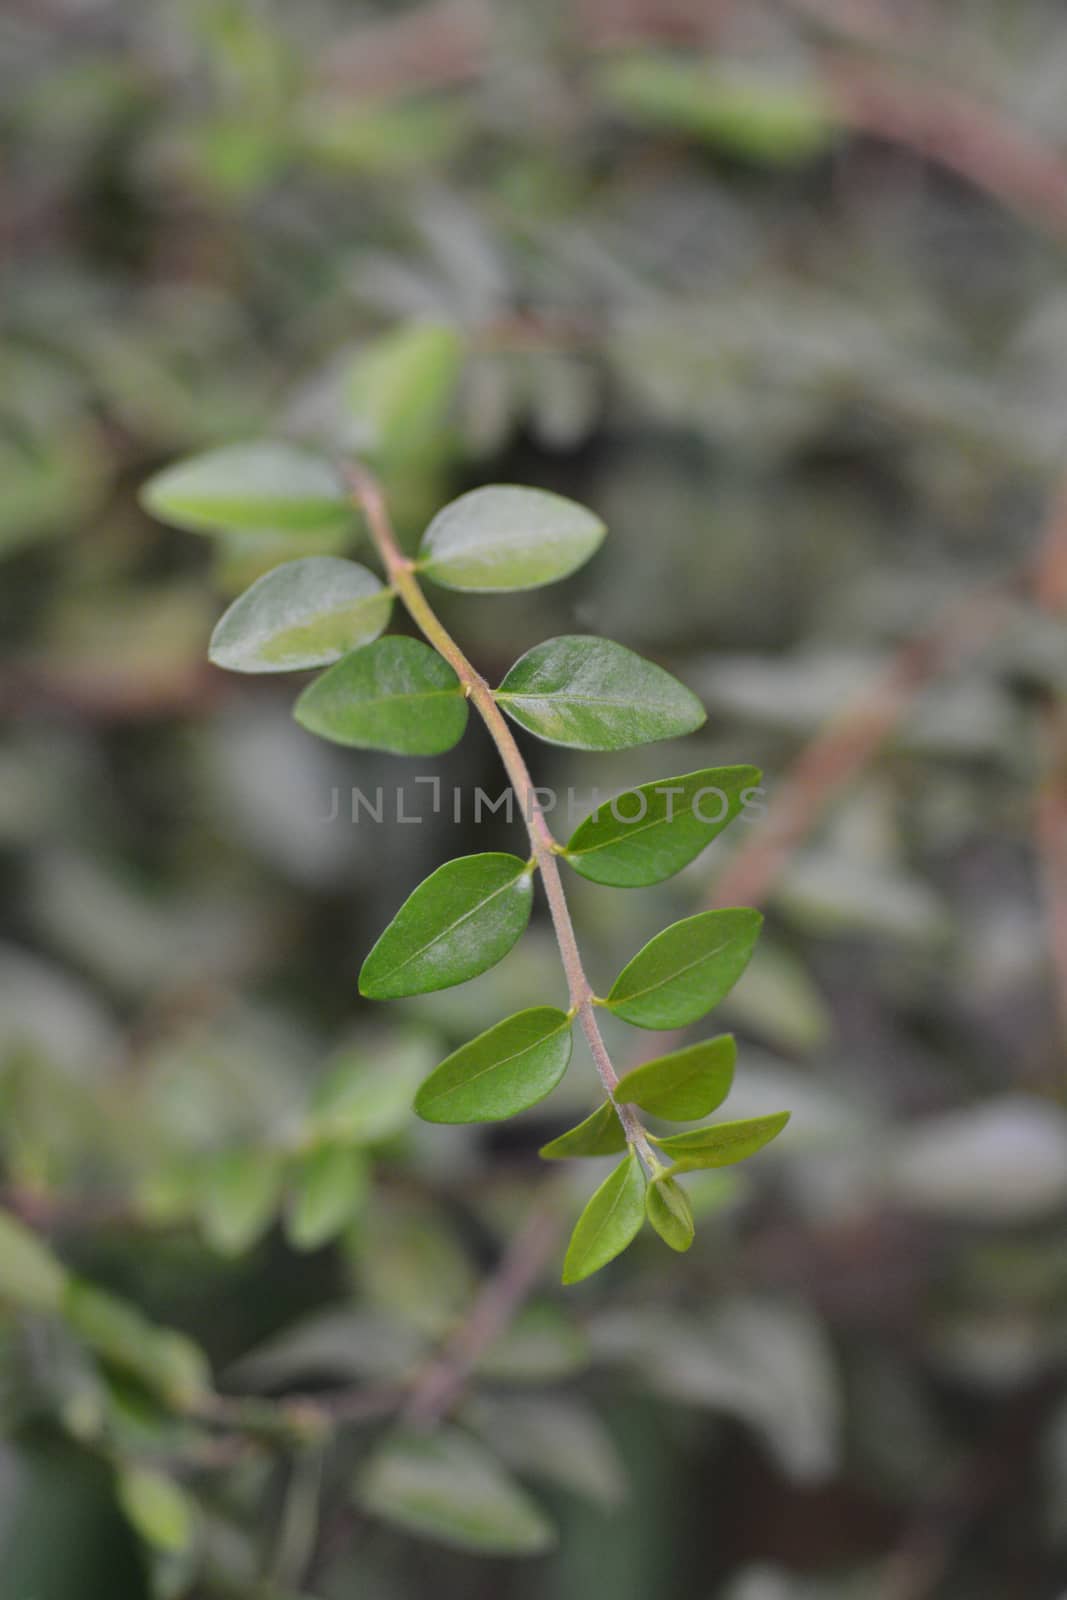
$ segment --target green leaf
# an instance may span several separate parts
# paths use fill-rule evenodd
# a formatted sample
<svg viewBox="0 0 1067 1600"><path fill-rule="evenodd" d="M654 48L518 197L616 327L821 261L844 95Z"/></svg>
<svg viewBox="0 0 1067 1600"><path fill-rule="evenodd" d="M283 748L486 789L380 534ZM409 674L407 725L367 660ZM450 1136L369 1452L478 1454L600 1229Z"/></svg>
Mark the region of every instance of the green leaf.
<svg viewBox="0 0 1067 1600"><path fill-rule="evenodd" d="M200 532L296 532L321 535L349 527L355 514L340 476L328 462L291 444L267 441L229 446L190 458L159 473L144 486L141 498L145 508L159 519L180 528Z"/></svg>
<svg viewBox="0 0 1067 1600"><path fill-rule="evenodd" d="M459 858L443 865L413 891L367 956L359 976L359 990L366 998L385 999L429 992L459 984L491 968L509 952L528 925L532 903L532 869L518 857L504 853L487 853Z"/></svg>
<svg viewBox="0 0 1067 1600"><path fill-rule="evenodd" d="M604 1511L614 1511L627 1497L627 1472L612 1435L594 1411L585 1404L572 1386L562 1394L542 1392L535 1397L479 1393L464 1409L464 1417L511 1468L564 1490L570 1496L579 1495ZM605 1584L604 1592L619 1600L619 1590Z"/></svg>
<svg viewBox="0 0 1067 1600"><path fill-rule="evenodd" d="M671 1174L706 1168L715 1168L735 1164L756 1153L777 1136L790 1120L788 1111L753 1118L723 1123L655 1140L660 1149L672 1158Z"/></svg>
<svg viewBox="0 0 1067 1600"><path fill-rule="evenodd" d="M744 792L759 785L761 773L751 765L708 769L639 786L602 805L579 825L566 846L565 856L575 870L592 881L613 886L648 886L669 878L691 862L742 811Z"/></svg>
<svg viewBox="0 0 1067 1600"><path fill-rule="evenodd" d="M510 669L495 696L505 711L519 724L546 741L567 747L591 750L617 750L690 733L705 721L704 709L694 695L667 672L615 642L592 636L574 636L552 639L532 648Z"/></svg>
<svg viewBox="0 0 1067 1600"><path fill-rule="evenodd" d="M445 1059L426 1080L415 1097L414 1110L426 1121L442 1123L470 1123L499 1120L518 1114L543 1100L562 1079L570 1059L572 1019L563 1011L550 1007L539 1007L520 1012L483 1033Z"/></svg>
<svg viewBox="0 0 1067 1600"><path fill-rule="evenodd" d="M832 108L818 84L797 77L755 70L744 64L724 62L713 65L642 53L609 65L600 76L599 85L613 103L640 123L675 130L751 159L785 165L803 163L824 150L832 137L834 124Z"/></svg>
<svg viewBox="0 0 1067 1600"><path fill-rule="evenodd" d="M238 1255L249 1249L266 1231L273 1219L280 1197L282 1181L281 1164L273 1152L255 1149L227 1151L210 1159L206 1165L199 1193L198 1213L206 1240L222 1255Z"/></svg>
<svg viewBox="0 0 1067 1600"><path fill-rule="evenodd" d="M543 1159L565 1159L573 1157L597 1157L620 1153L627 1147L626 1133L611 1102L605 1102L578 1125L541 1147L539 1154Z"/></svg>
<svg viewBox="0 0 1067 1600"><path fill-rule="evenodd" d="M695 1236L695 1223L692 1208L685 1192L671 1177L665 1176L649 1184L646 1193L646 1210L649 1221L661 1238L675 1251L683 1252L689 1249Z"/></svg>
<svg viewBox="0 0 1067 1600"><path fill-rule="evenodd" d="M462 737L468 718L468 705L456 673L435 651L420 641L403 637L381 639L343 658L307 688L297 702L293 715L307 731L341 744L407 755L434 755L451 748Z"/></svg>
<svg viewBox="0 0 1067 1600"><path fill-rule="evenodd" d="M635 1025L652 1029L670 1029L685 1026L699 1019L727 994L748 963L762 923L761 914L745 907L700 913L670 926L646 944L619 975L604 1004L615 1014Z"/></svg>
<svg viewBox="0 0 1067 1600"><path fill-rule="evenodd" d="M562 1280L564 1284L573 1284L593 1274L624 1250L641 1229L645 1213L645 1175L635 1152L631 1151L594 1193L578 1220L566 1253Z"/></svg>
<svg viewBox="0 0 1067 1600"><path fill-rule="evenodd" d="M263 575L225 613L212 634L209 655L214 664L232 671L258 673L304 669L324 665L377 638L389 621L393 596L370 571L356 563L330 556L314 556L286 563Z"/></svg>
<svg viewBox="0 0 1067 1600"><path fill-rule="evenodd" d="M315 1091L308 1119L308 1131L311 1138L366 1146L389 1138L408 1122L414 1093L433 1059L425 1042L401 1038L379 1041L367 1054L347 1048L329 1067Z"/></svg>
<svg viewBox="0 0 1067 1600"><path fill-rule="evenodd" d="M366 1510L410 1533L464 1549L493 1554L536 1554L554 1543L554 1532L538 1506L511 1480L497 1459L468 1435L453 1427L442 1427L431 1433L398 1433L390 1437L370 1462L357 1487L358 1498Z"/></svg>
<svg viewBox="0 0 1067 1600"><path fill-rule="evenodd" d="M347 404L362 436L362 452L394 466L441 451L443 425L463 367L464 343L456 328L428 321L406 324L383 335L358 354L349 368L345 383Z"/></svg>
<svg viewBox="0 0 1067 1600"><path fill-rule="evenodd" d="M287 1237L295 1249L303 1251L321 1248L344 1229L358 1211L366 1190L366 1169L364 1160L358 1151L336 1145L324 1145L301 1157L295 1176L291 1200L285 1219Z"/></svg>
<svg viewBox="0 0 1067 1600"><path fill-rule="evenodd" d="M736 1043L731 1035L722 1036L688 1046L635 1068L623 1076L614 1092L616 1101L622 1104L633 1103L653 1115L680 1121L696 1120L711 1114L725 1099L731 1086L736 1058Z"/></svg>
<svg viewBox="0 0 1067 1600"><path fill-rule="evenodd" d="M154 1469L131 1467L121 1472L117 1481L117 1496L122 1510L138 1534L154 1548L173 1554L187 1549L192 1542L195 1525L195 1512L191 1501L174 1479Z"/></svg>
<svg viewBox="0 0 1067 1600"><path fill-rule="evenodd" d="M571 1377L587 1368L590 1362L589 1343L584 1330L555 1304L550 1302L537 1302L522 1308L478 1361L476 1369L479 1375L508 1383L547 1384Z"/></svg>
<svg viewBox="0 0 1067 1600"><path fill-rule="evenodd" d="M202 1351L182 1334L153 1325L132 1305L77 1279L68 1279L62 1299L61 1312L71 1328L95 1350L102 1359L124 1370L174 1404L184 1406L203 1396L210 1386L210 1376Z"/></svg>
<svg viewBox="0 0 1067 1600"><path fill-rule="evenodd" d="M471 491L444 507L432 520L419 547L419 568L426 576L444 587L462 591L503 592L536 588L564 578L581 566L598 548L607 530L597 517L573 501L545 491L509 485L491 485Z"/></svg>
<svg viewBox="0 0 1067 1600"><path fill-rule="evenodd" d="M6 1212L0 1211L0 1303L32 1311L53 1311L59 1307L67 1280L66 1270L44 1244L40 1242L30 1230Z"/></svg>

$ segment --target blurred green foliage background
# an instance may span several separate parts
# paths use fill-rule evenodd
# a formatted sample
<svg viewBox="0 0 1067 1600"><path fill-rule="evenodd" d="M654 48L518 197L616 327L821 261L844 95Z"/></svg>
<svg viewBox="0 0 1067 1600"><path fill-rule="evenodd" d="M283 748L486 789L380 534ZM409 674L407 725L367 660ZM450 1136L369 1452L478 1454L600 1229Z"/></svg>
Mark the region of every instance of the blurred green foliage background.
<svg viewBox="0 0 1067 1600"><path fill-rule="evenodd" d="M1067 434L1067 20L1055 4L688 0L439 0L403 5L314 0L9 0L0 19L0 715L0 1421L0 1595L6 1600L211 1597L772 1600L1057 1600L1067 1568L1067 1253L1067 711L1067 503L1059 486ZM409 1096L434 1060L510 1009L564 993L546 922L475 986L374 1010L356 1000L358 962L408 890L462 850L516 848L516 830L450 820L451 792L503 786L481 729L438 763L447 812L433 818L411 763L326 748L291 723L292 684L230 680L204 665L212 620L248 579L294 553L282 536L228 544L161 529L138 508L139 484L176 455L267 433L375 457L408 541L442 501L482 481L525 481L575 496L606 518L611 537L590 568L563 586L515 598L448 597L441 611L489 677L548 634L603 632L672 667L709 705L708 726L684 747L599 758L531 745L537 781L587 795L720 761L763 766L769 817L740 821L680 878L640 896L572 880L572 901L592 976L602 985L652 932L725 894L768 911L759 957L721 1014L742 1042L731 1115L793 1107L788 1133L737 1178L693 1187L702 1229L687 1259L648 1239L579 1292L557 1290L557 1259L465 1393L460 1417L551 1510L559 1545L530 1561L482 1558L409 1539L360 1508L351 1486L401 1386L455 1326L537 1197L537 1146L593 1106L593 1070L582 1057L551 1104L490 1132L417 1126ZM322 1249L301 1251L287 1235L279 1156L326 1127L358 1171L344 1228ZM326 1437L302 1434L290 1398L344 1390L353 1417ZM423 823L351 821L349 795L381 785Z"/></svg>

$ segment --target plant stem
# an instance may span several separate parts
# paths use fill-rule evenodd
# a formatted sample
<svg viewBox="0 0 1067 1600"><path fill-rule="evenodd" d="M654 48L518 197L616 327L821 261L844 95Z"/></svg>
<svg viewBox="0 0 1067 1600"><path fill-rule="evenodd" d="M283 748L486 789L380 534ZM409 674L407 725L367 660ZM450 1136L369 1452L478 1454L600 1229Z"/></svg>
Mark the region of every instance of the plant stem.
<svg viewBox="0 0 1067 1600"><path fill-rule="evenodd" d="M630 1144L636 1148L651 1171L657 1165L643 1125L632 1107L613 1102L618 1079L599 1027L592 989L584 970L558 866L560 848L547 823L525 760L488 683L476 670L433 611L415 575L415 565L397 543L381 486L367 469L357 463L346 468L346 477L356 503L363 511L372 538L392 587L429 643L454 670L468 699L476 707L497 749L526 822L532 851L542 877L571 1000L605 1092L614 1105Z"/></svg>

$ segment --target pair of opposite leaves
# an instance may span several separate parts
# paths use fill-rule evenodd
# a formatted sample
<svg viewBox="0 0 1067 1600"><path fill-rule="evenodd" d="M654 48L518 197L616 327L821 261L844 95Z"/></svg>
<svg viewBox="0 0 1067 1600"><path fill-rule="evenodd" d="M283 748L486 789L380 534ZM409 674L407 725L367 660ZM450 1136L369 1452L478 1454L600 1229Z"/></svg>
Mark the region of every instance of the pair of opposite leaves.
<svg viewBox="0 0 1067 1600"><path fill-rule="evenodd" d="M310 732L348 745L410 755L442 754L462 737L468 717L468 702L453 668L424 642L403 637L379 638L390 619L393 595L365 566L334 556L312 556L283 564L261 578L226 611L211 640L211 659L227 669L255 673L304 669L337 663L301 695L295 716ZM495 694L512 719L546 740L576 748L618 749L690 732L705 720L701 703L669 674L620 645L596 637L568 636L538 645L515 664ZM446 588L491 594L538 587L570 575L597 550L606 530L597 516L566 498L541 490L505 485L476 489L444 507L426 528L416 563L417 571ZM286 445L236 446L193 459L157 476L144 493L149 510L180 526L250 532L266 527L312 532L330 531L338 514L352 515L344 489L328 464Z"/></svg>

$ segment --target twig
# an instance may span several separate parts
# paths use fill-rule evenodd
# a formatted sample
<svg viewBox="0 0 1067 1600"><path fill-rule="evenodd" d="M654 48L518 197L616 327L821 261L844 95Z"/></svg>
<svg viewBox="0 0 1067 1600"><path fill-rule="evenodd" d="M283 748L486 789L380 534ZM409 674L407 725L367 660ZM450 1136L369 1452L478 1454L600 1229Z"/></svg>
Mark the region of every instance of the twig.
<svg viewBox="0 0 1067 1600"><path fill-rule="evenodd" d="M435 614L415 577L415 566L397 544L382 491L374 475L358 464L345 469L355 502L364 513L372 539L394 589L429 643L455 671L467 697L481 716L501 758L527 826L534 861L541 872L574 1013L582 1029L606 1095L611 1099L618 1080L596 1018L595 997L583 966L556 859L560 849L549 828L524 759L486 680L477 672ZM658 1165L639 1117L630 1105L615 1105L628 1140L652 1170Z"/></svg>
<svg viewBox="0 0 1067 1600"><path fill-rule="evenodd" d="M907 147L926 161L932 161L975 185L1037 227L1058 237L1067 237L1067 166L1059 155L988 103L940 82L862 64L839 51L823 56L823 82L837 116L845 126Z"/></svg>
<svg viewBox="0 0 1067 1600"><path fill-rule="evenodd" d="M515 1236L497 1268L485 1281L466 1319L416 1383L402 1412L406 1420L418 1426L431 1426L453 1408L480 1359L510 1324L515 1314L538 1281L557 1244L562 1222L555 1185L528 1214L522 1229Z"/></svg>

